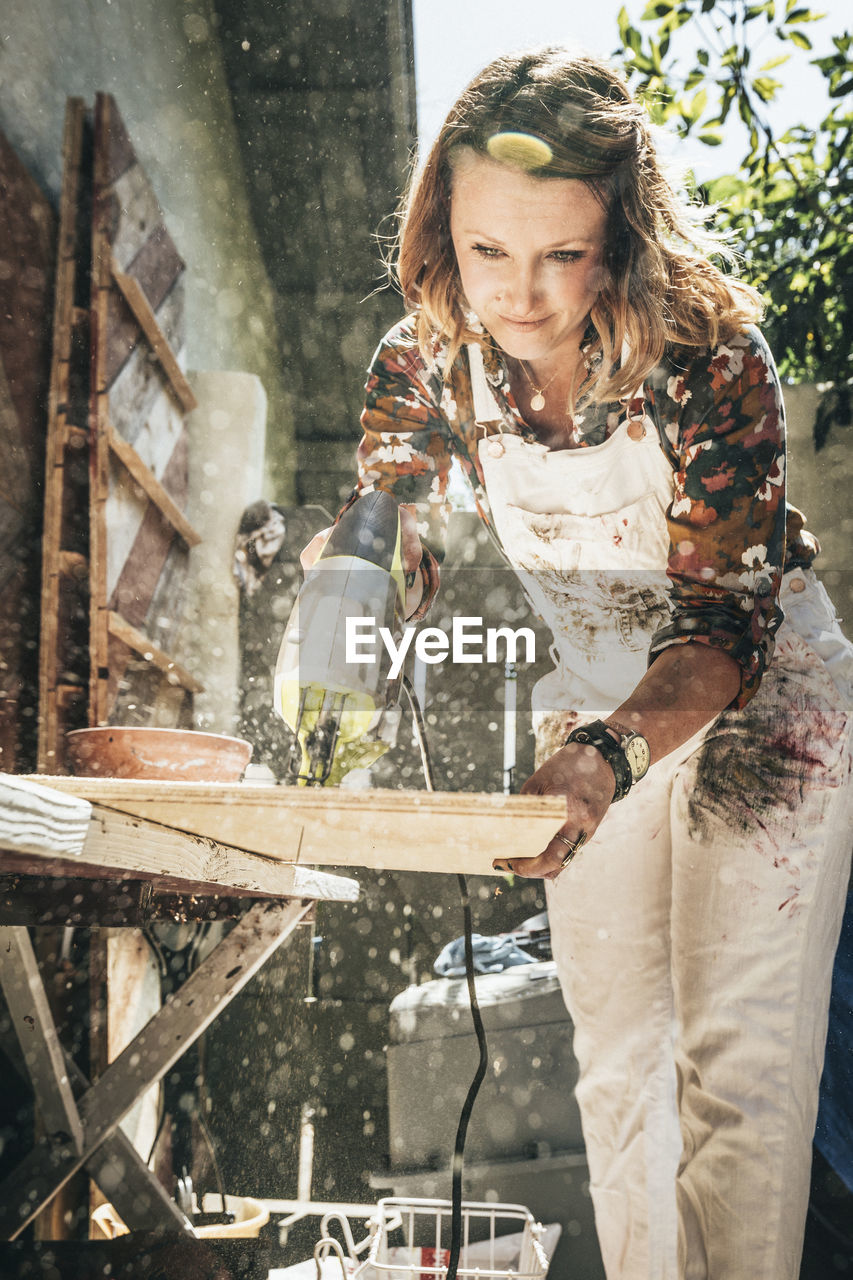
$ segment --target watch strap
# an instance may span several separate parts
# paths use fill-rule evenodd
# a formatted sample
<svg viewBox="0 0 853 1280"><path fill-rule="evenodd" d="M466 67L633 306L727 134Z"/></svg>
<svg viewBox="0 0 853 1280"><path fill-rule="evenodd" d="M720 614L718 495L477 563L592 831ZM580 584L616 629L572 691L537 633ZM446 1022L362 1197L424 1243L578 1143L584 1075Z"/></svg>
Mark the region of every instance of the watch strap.
<svg viewBox="0 0 853 1280"><path fill-rule="evenodd" d="M600 719L576 728L569 734L564 744L577 743L594 747L604 758L611 767L615 780L614 801L624 798L630 791L633 779L629 762L621 745L615 741L606 724Z"/></svg>

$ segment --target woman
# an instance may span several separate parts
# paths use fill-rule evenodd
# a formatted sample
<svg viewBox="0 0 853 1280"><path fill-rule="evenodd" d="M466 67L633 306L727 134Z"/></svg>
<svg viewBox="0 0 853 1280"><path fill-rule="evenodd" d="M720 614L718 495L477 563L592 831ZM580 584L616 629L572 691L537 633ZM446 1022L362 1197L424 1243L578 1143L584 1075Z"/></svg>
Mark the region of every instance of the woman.
<svg viewBox="0 0 853 1280"><path fill-rule="evenodd" d="M359 493L382 486L418 515L405 523L407 568L421 570L409 605L420 618L436 589L449 462L459 458L482 514L554 634L558 665L538 686L534 708L538 767L522 791L564 796L567 820L546 847L496 859L495 868L546 878L553 941L582 1073L578 1087L601 1248L608 1277L781 1279L798 1275L831 968L849 864L851 651L810 568L817 545L785 502L783 410L777 373L758 329L758 295L708 262L712 245L661 174L645 116L616 74L594 59L548 49L495 61L462 93L410 190L403 219L397 270L411 314L380 343L367 382Z"/></svg>

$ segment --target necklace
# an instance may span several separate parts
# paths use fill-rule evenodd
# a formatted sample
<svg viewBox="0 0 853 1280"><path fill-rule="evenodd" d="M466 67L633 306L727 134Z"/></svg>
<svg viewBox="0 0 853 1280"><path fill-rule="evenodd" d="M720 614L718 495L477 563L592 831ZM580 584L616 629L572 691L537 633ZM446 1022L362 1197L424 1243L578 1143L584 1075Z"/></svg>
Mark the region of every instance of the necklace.
<svg viewBox="0 0 853 1280"><path fill-rule="evenodd" d="M534 382L524 362L519 359L518 362L522 369L534 393L531 399L530 404L531 409L536 412L542 412L546 407L545 393L556 378L560 370L556 371L543 387L538 387Z"/></svg>

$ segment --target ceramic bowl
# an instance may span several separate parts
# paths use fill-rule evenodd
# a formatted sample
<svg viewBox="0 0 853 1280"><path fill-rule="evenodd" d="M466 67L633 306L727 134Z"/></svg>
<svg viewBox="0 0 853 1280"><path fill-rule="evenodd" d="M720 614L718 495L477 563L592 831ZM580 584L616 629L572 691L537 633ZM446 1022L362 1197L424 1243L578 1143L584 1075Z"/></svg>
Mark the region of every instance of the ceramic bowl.
<svg viewBox="0 0 853 1280"><path fill-rule="evenodd" d="M235 782L240 780L252 755L252 745L244 740L223 735L188 730L131 726L104 726L73 731L67 734L68 758L72 772L77 776L176 781Z"/></svg>

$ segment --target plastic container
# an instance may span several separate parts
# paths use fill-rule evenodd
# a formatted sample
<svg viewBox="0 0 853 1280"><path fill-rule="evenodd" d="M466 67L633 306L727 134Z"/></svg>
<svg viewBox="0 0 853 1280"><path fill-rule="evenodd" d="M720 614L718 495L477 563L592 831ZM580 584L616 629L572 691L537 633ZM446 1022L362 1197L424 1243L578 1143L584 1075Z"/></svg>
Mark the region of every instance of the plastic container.
<svg viewBox="0 0 853 1280"><path fill-rule="evenodd" d="M225 1195L226 1209L235 1215L235 1221L231 1223L195 1227L198 1238L257 1238L261 1229L269 1220L269 1212L261 1202L248 1197ZM94 1210L90 1217L97 1235L112 1239L122 1235L129 1234L129 1230L112 1205L107 1202ZM204 1196L202 1206L203 1212L213 1212L221 1207L220 1195L209 1193Z"/></svg>

